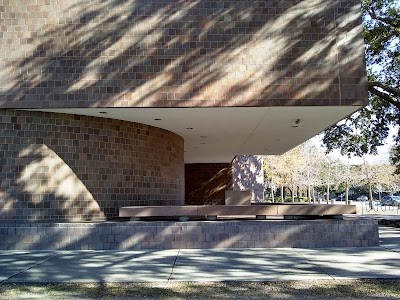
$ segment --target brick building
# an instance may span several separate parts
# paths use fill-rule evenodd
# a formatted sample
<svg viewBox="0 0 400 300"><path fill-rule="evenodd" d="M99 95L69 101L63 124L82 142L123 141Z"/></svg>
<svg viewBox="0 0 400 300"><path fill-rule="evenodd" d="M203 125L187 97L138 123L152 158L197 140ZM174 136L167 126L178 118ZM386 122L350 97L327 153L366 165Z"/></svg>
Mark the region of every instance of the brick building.
<svg viewBox="0 0 400 300"><path fill-rule="evenodd" d="M280 154L313 136L366 104L367 94L360 4L358 0L225 0L221 1L121 0L0 0L0 220L42 219L92 219L117 216L118 207L130 205L181 205L187 203L216 203L222 199L221 192L240 185L232 177L232 170L240 170L240 161L232 162L236 155Z"/></svg>

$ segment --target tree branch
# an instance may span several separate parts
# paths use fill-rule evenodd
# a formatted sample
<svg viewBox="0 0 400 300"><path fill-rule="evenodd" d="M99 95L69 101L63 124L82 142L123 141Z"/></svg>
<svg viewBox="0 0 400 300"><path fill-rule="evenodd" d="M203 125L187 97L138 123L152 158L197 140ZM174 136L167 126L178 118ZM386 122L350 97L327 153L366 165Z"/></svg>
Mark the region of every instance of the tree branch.
<svg viewBox="0 0 400 300"><path fill-rule="evenodd" d="M375 11L375 9L371 8L369 12L370 17L374 20L380 22L389 27L396 32L397 32L398 28L397 24L392 24L391 20L388 18L383 18L377 15Z"/></svg>
<svg viewBox="0 0 400 300"><path fill-rule="evenodd" d="M388 102L396 107L400 110L400 102L398 101L393 97L376 89L375 87L379 87L391 93L395 95L399 95L398 93L400 92L398 89L392 88L380 83L374 82L370 82L368 85L368 90L373 94ZM395 92L393 93L389 90L393 90ZM391 89L386 89L389 88Z"/></svg>
<svg viewBox="0 0 400 300"><path fill-rule="evenodd" d="M381 88L389 93L390 93L396 96L396 97L400 97L400 89L392 87L386 84L376 81L368 83L371 84L373 86L375 86Z"/></svg>

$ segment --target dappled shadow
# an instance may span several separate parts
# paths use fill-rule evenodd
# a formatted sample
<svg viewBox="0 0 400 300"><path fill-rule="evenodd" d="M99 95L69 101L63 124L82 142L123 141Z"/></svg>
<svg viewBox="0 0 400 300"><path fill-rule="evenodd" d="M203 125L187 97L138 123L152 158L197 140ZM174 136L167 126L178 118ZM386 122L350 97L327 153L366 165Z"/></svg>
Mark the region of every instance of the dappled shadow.
<svg viewBox="0 0 400 300"><path fill-rule="evenodd" d="M211 164L185 164L185 205L191 205L214 204L225 205L225 191L232 189L232 164L226 163L213 163Z"/></svg>
<svg viewBox="0 0 400 300"><path fill-rule="evenodd" d="M185 223L166 222L154 224L143 222L136 222L125 227L111 224L101 230L102 224L72 225L50 226L40 225L46 234L41 241L24 245L37 250L40 246L55 249L90 249L109 245L110 249L126 251L95 251L37 252L8 251L0 254L0 270L0 278L10 278L4 282L75 282L79 279L83 282L123 282L184 281L273 281L307 279L384 278L399 278L399 253L376 247L363 248L297 249L284 248L276 249L250 249L246 243L255 230L251 230L249 222L233 223L235 228L230 228L230 233L223 233L217 222L215 229L204 235L202 230L191 223L184 226ZM259 235L265 243L272 243L277 247L281 247L283 237L295 245L301 236L309 234L309 230L304 230L304 225L291 226L291 230L284 229L286 223L282 222L281 228L275 233L262 229L268 224L263 221L258 229L263 231ZM203 239L210 239L209 248L226 248L220 249L177 250L185 245L190 247L190 243ZM26 235L32 235L37 230L33 225L26 228L22 225L16 227L17 234L24 230ZM46 244L56 235L62 236L64 243ZM14 248L23 245L22 239L14 239ZM136 249L141 247L156 248L159 250ZM178 247L173 250L161 250L172 246ZM219 237L220 241L215 240L211 234ZM244 246L246 249L231 249ZM176 237L184 232L186 236ZM154 226L164 224L159 229ZM346 231L346 235L352 234Z"/></svg>
<svg viewBox="0 0 400 300"><path fill-rule="evenodd" d="M200 0L186 1L98 0L90 2L76 0L58 4L28 5L29 14L15 4L6 7L4 23L6 29L2 39L5 58L2 63L0 97L0 106L7 108L117 107L238 106L365 104L365 85L364 55L359 2L330 0L297 1L212 1ZM24 25L11 27L6 18L25 19Z"/></svg>
<svg viewBox="0 0 400 300"><path fill-rule="evenodd" d="M184 194L183 139L177 135L165 130L137 123L108 119L62 114L8 110L0 112L1 150L0 163L0 220L96 220L118 216L118 208L123 206L140 205L183 205Z"/></svg>
<svg viewBox="0 0 400 300"><path fill-rule="evenodd" d="M15 253L11 252L8 257L0 256L1 260L0 263L7 262L8 273L12 275L6 280L9 282L121 282L144 281L165 281L169 278L178 250L153 251L149 250L137 250L127 252L105 251L88 252L76 251L60 252L47 254L48 257L44 259L45 254L37 255L29 253ZM20 261L25 268L21 274L15 268L15 267ZM14 273L11 272L14 265Z"/></svg>
<svg viewBox="0 0 400 300"><path fill-rule="evenodd" d="M398 268L398 260L399 254L377 248L357 249L328 249L312 250L282 248L280 249L241 249L163 250L139 250L123 252L119 251L71 251L48 254L48 259L43 259L44 254L37 255L33 262L34 253L10 253L8 257L0 256L7 261L10 277L2 283L12 282L33 282L37 283L54 282L127 282L185 281L210 282L243 282L250 281L254 282L308 280L336 280L365 278L387 278L398 279L400 275ZM18 272L18 263L21 270Z"/></svg>
<svg viewBox="0 0 400 300"><path fill-rule="evenodd" d="M11 183L5 191L8 195L0 207L1 209L0 214L3 220L8 218L2 214L11 213L10 219L17 218L24 219L39 220L56 218L65 219L92 220L96 219L101 220L106 218L98 204L86 187L69 166L53 151L45 145L31 145L19 153L20 163L14 167L20 170L19 175L14 185Z"/></svg>
<svg viewBox="0 0 400 300"><path fill-rule="evenodd" d="M346 221L342 222L332 221L275 221L233 220L212 222L204 221L174 222L162 221L143 222L81 223L72 224L68 223L45 223L33 224L21 222L15 224L9 223L0 223L0 236L3 242L0 247L4 250L97 250L169 249L248 248L273 248L292 247L307 248L376 246L378 242L378 234L377 229L372 221ZM328 235L324 233L333 229L338 232ZM363 226L362 230L354 231L357 225Z"/></svg>
<svg viewBox="0 0 400 300"><path fill-rule="evenodd" d="M370 247L365 249L361 248L319 249L299 249L298 253L306 257L316 266L322 269L328 274L337 279L366 278L400 278L399 265L399 258L400 254L383 248L384 247ZM336 258L333 261L332 257Z"/></svg>
<svg viewBox="0 0 400 300"><path fill-rule="evenodd" d="M4 3L1 21L2 31L0 38L2 58L0 62L0 108L156 107L243 106L300 105L364 105L365 93L365 70L359 1L318 0L274 1L226 1L100 0L89 1L72 0L57 2L47 1L43 6L36 3L24 5L11 1ZM43 122L47 117L51 117L50 126L62 125L72 131L68 118L72 116L46 115L24 111L23 116L31 126L17 122L0 134L4 144L20 145L18 151L7 150L2 158L1 196L9 207L11 197L6 189L17 180L27 186L18 193L31 204L44 195L31 195L37 184L28 182L34 177L25 175L28 169L15 171L13 163L19 154L41 144L59 155L61 151L71 156L64 160L84 186L79 185L88 201L94 199L108 216L117 216L115 207L125 205L164 205L183 202L183 170L178 166L165 167L165 162L146 165L149 153L139 158L139 163L146 167L138 171L132 147L141 143L133 133L131 141L126 142L125 136L116 135L113 141L106 134L93 144L94 155L85 152L75 153L75 144L67 145L60 151L56 151L57 144L68 140L77 143L79 138L84 150L86 139L101 135L103 123L91 129L87 119L82 119L68 138L54 134L50 141L34 136L33 132L44 135ZM54 180L55 187L47 187L50 201L43 201L39 204L58 202L63 203L68 199L58 194L64 188L61 181ZM108 160L104 167L93 168L85 163L91 159L103 167L102 160ZM149 172L158 182L138 182L137 178L148 177ZM103 120L119 133L123 125ZM103 153L101 148L118 145L119 149L109 149L109 158ZM177 153L168 157L172 160L183 157L183 153ZM85 130L92 130L89 135L73 136ZM9 132L22 139L10 141ZM119 157L124 153L128 164ZM41 176L37 168L33 176ZM111 176L117 183L110 184ZM62 118L65 124L57 123ZM166 184L160 186L158 180Z"/></svg>
<svg viewBox="0 0 400 300"><path fill-rule="evenodd" d="M243 191L247 190L251 191L252 195L251 200L255 202L264 202L264 177L263 160L262 156L249 156L241 155L235 157L232 164L233 170L233 190Z"/></svg>

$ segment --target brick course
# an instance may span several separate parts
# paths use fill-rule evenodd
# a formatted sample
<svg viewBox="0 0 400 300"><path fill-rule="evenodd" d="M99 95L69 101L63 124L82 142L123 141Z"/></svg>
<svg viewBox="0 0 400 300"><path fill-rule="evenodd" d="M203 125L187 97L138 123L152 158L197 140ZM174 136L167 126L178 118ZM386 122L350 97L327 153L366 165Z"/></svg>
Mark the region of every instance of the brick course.
<svg viewBox="0 0 400 300"><path fill-rule="evenodd" d="M94 117L28 111L0 110L0 219L13 220L32 219L36 220L49 219L94 219L118 216L118 207L133 205L183 205L184 197L184 166L183 139L174 133L158 128L137 123Z"/></svg>
<svg viewBox="0 0 400 300"><path fill-rule="evenodd" d="M373 247L379 245L378 225L375 220L353 220L273 221L223 221L169 222L164 221L152 222L96 223L23 223L14 224L10 223L0 223L0 250L123 250L146 249L178 249L237 248L283 248L287 247L304 248L351 247Z"/></svg>
<svg viewBox="0 0 400 300"><path fill-rule="evenodd" d="M367 96L360 0L272 1L268 0L248 1L227 0L173 1L149 0L145 1L93 0L37 0L33 1L13 0L1 0L0 5L0 108L146 107L271 106L300 105L365 105Z"/></svg>

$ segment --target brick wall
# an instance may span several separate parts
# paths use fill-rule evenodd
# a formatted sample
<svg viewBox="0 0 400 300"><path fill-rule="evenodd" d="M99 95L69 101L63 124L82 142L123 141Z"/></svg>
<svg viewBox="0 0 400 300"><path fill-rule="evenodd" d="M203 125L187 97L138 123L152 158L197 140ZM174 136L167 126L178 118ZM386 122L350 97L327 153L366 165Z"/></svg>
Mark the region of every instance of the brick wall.
<svg viewBox="0 0 400 300"><path fill-rule="evenodd" d="M149 0L144 1L96 0L1 0L0 5L0 83L0 108L124 107L187 107L212 106L352 105L364 105L367 98L360 0L270 1L205 0L173 1Z"/></svg>
<svg viewBox="0 0 400 300"><path fill-rule="evenodd" d="M77 223L73 224L65 223L21 223L17 224L5 223L0 223L0 250L123 250L146 249L180 249L241 248L284 248L288 247L307 248L350 247L371 247L379 245L378 225L375 220L367 219L361 220L326 220L304 221L253 221L249 220L243 221L151 222L102 223Z"/></svg>
<svg viewBox="0 0 400 300"><path fill-rule="evenodd" d="M28 111L0 110L0 219L10 220L33 219L92 219L118 216L118 207L132 205L181 205L184 201L184 168L183 139L174 133L147 125L103 118Z"/></svg>
<svg viewBox="0 0 400 300"><path fill-rule="evenodd" d="M228 163L197 163L195 164L185 164L185 205L219 204L225 204L225 190L232 190L232 165Z"/></svg>

